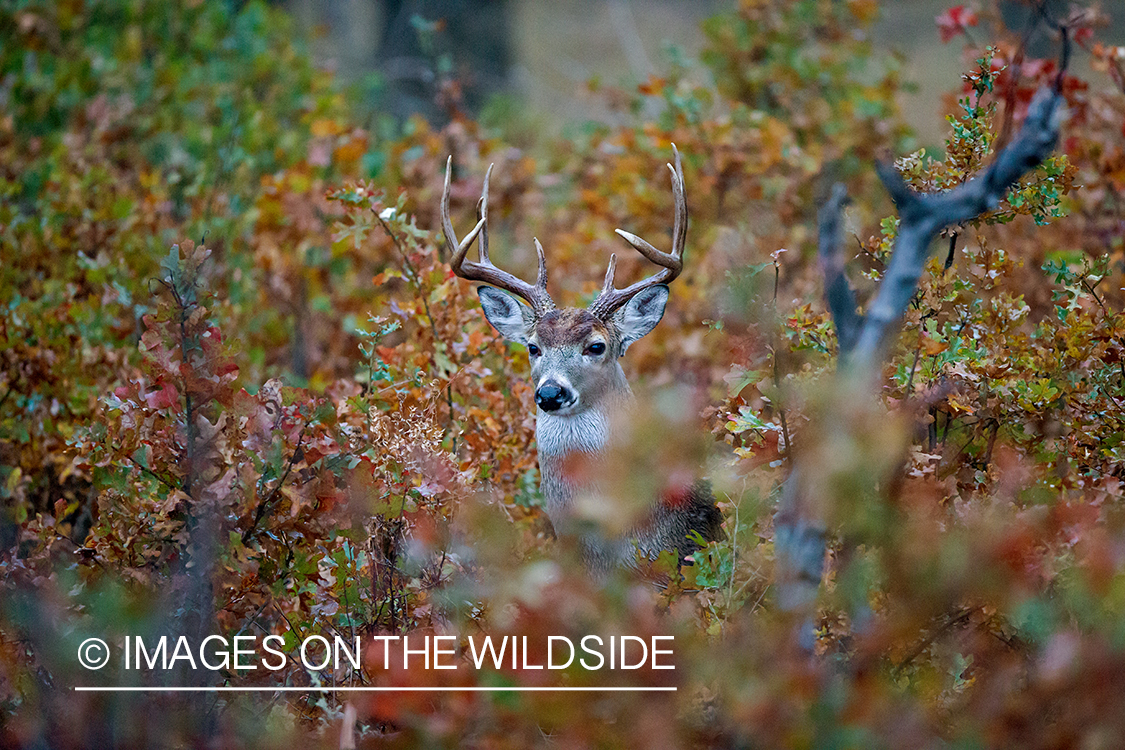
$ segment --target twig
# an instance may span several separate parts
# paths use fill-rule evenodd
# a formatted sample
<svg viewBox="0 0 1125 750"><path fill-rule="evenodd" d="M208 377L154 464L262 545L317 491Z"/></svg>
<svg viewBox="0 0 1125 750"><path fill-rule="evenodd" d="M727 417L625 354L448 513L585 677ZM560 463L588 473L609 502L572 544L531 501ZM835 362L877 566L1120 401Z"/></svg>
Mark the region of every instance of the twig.
<svg viewBox="0 0 1125 750"><path fill-rule="evenodd" d="M919 343L915 350L912 364L905 390L905 394L908 399L913 394L913 381L920 357L921 347L922 349L921 336L919 339Z"/></svg>
<svg viewBox="0 0 1125 750"><path fill-rule="evenodd" d="M442 551L442 555L436 566L436 572L430 576L431 580L422 586L423 590L428 590L436 587L441 584L443 579L442 572L445 563L447 559L447 549L443 548Z"/></svg>
<svg viewBox="0 0 1125 750"><path fill-rule="evenodd" d="M919 656L935 641L951 629L967 621L976 609L962 609L959 613L949 618L939 627L927 636L894 668L893 675L896 678Z"/></svg>
<svg viewBox="0 0 1125 750"><path fill-rule="evenodd" d="M137 461L131 456L126 456L127 460L144 473L159 481L169 489L175 492L181 491L181 488L177 486L170 480L164 477L149 467Z"/></svg>
<svg viewBox="0 0 1125 750"><path fill-rule="evenodd" d="M303 631L299 628L295 627L286 614L277 604L272 598L270 603L271 603L284 620L285 620L291 631L303 637Z"/></svg>
<svg viewBox="0 0 1125 750"><path fill-rule="evenodd" d="M242 544L247 545L264 517L266 511L280 491L297 461L304 455L302 450L303 440L310 422L306 422L299 433L298 443L290 457L285 470L274 488L266 498L258 504L253 521L249 527L242 533Z"/></svg>
<svg viewBox="0 0 1125 750"><path fill-rule="evenodd" d="M956 245L959 233L955 231L950 233L950 240L948 252L944 265L944 270L948 271L952 267L955 257Z"/></svg>
<svg viewBox="0 0 1125 750"><path fill-rule="evenodd" d="M1095 286L1090 284L1087 276L1083 275L1081 282L1082 285L1093 298L1101 309L1104 315L1108 317L1109 313L1101 298L1096 293Z"/></svg>
<svg viewBox="0 0 1125 750"><path fill-rule="evenodd" d="M780 420L785 447L785 455L788 457L792 455L792 446L785 409L783 405L781 378L778 352L780 347L777 338L777 331L775 326L771 332L771 342L770 346L772 365L772 375L779 400L778 407L778 415ZM779 251L773 254L774 260L775 276L773 294L774 315L777 316L777 301L779 289L780 265L778 258Z"/></svg>
<svg viewBox="0 0 1125 750"><path fill-rule="evenodd" d="M906 397L910 398L912 394L913 381L920 358L920 354L922 346L922 337L925 332L925 321L931 317L932 311L931 313L923 314L919 321L919 343L915 350L911 369L906 386L905 393Z"/></svg>
<svg viewBox="0 0 1125 750"><path fill-rule="evenodd" d="M431 361L436 373L438 369L436 347L444 344L438 333L419 274L411 262L397 235L393 231L389 225L379 212L375 212L376 217L384 230L391 239L403 260L405 266L409 272L411 282L414 286L417 294L423 305L424 311L430 327L434 342L434 349L431 353ZM448 430L453 433L455 425L455 420L452 396L452 377L446 384L446 397L449 413L449 421ZM452 440L452 453L457 454L457 437L454 433Z"/></svg>

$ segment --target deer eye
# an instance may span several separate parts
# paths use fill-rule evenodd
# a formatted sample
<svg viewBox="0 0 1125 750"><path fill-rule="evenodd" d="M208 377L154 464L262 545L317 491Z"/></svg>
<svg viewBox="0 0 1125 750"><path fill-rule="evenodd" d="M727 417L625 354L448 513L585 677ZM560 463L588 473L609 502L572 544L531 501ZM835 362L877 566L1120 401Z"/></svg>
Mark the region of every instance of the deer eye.
<svg viewBox="0 0 1125 750"><path fill-rule="evenodd" d="M530 356L534 357L538 357L541 353L539 348L534 344L529 344L528 349Z"/></svg>
<svg viewBox="0 0 1125 750"><path fill-rule="evenodd" d="M606 349L606 345L602 342L596 342L589 345L586 350L586 353L597 356L603 354Z"/></svg>

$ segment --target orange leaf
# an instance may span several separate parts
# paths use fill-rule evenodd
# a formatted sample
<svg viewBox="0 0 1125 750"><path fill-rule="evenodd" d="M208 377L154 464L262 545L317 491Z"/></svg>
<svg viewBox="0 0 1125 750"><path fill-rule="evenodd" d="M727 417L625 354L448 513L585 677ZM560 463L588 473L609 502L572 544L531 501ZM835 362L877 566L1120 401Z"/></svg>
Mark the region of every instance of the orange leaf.
<svg viewBox="0 0 1125 750"><path fill-rule="evenodd" d="M947 350L949 347L948 343L939 341L923 336L921 343L923 352L928 356L933 356Z"/></svg>

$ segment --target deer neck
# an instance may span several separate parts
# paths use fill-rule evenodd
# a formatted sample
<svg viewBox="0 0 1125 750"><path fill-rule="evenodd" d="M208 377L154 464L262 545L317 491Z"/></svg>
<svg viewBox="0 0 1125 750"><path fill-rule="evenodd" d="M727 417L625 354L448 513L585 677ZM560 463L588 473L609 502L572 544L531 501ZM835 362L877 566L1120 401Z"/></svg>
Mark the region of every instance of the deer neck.
<svg viewBox="0 0 1125 750"><path fill-rule="evenodd" d="M546 502L547 513L556 527L565 520L574 495L583 488L567 476L566 463L578 454L584 454L591 457L601 455L605 449L610 433L610 413L632 398L632 393L618 364L615 379L598 400L588 408L576 414L561 416L537 410L536 436L541 476L541 491Z"/></svg>

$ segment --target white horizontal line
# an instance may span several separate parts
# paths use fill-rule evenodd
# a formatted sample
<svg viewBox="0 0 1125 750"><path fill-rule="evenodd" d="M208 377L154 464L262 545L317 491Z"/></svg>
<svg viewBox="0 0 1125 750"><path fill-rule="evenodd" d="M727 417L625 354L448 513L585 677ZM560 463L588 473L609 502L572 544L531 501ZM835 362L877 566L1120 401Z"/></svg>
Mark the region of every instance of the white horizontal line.
<svg viewBox="0 0 1125 750"><path fill-rule="evenodd" d="M659 692L678 691L677 687L650 686L634 687L609 686L605 687L563 686L558 687L542 686L476 686L454 687L415 686L393 687L374 686L342 687L252 686L244 687L223 686L205 687L175 686L140 687L128 686L76 686L72 689L77 692Z"/></svg>

